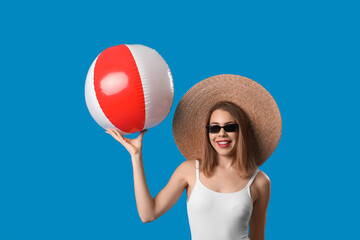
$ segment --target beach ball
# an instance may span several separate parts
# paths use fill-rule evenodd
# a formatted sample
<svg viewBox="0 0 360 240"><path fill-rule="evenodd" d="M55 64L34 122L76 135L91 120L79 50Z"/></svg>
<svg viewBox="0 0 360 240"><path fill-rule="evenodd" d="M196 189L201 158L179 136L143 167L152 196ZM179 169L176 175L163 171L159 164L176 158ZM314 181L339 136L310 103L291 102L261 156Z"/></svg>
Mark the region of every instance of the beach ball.
<svg viewBox="0 0 360 240"><path fill-rule="evenodd" d="M93 119L104 129L111 128L115 128L125 135L133 133L156 126L166 118L172 106L174 94L173 79L169 68L167 64L157 51L146 46L137 44L123 44L108 48L101 52L96 58L91 65L86 78L85 87L85 98L87 107Z"/></svg>

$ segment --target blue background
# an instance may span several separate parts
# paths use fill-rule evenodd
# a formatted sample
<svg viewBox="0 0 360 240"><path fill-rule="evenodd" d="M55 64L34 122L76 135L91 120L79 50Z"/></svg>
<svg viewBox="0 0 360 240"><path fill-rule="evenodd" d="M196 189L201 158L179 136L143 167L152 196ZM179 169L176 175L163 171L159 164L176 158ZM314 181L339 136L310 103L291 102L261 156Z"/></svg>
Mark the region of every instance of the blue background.
<svg viewBox="0 0 360 240"><path fill-rule="evenodd" d="M267 162L260 167L271 179L272 188L266 223L266 239L353 239L358 235L359 211L358 181L359 157L358 153L359 117L359 6L353 1L243 1L205 2L105 1L98 2L84 1L30 2L20 1L2 3L0 9L1 31L1 93L0 240L30 239L191 239L186 210L186 191L174 207L154 222L143 224L139 218L135 201L132 166L129 153L93 120L86 107L84 95L85 78L92 62L100 52L109 47L121 44L142 44L157 50L167 62L172 72L175 90L174 103L167 118L145 134L143 151L145 172L149 188L153 197L166 185L176 167L185 160L178 150L172 135L172 120L177 104L188 89L205 78L222 73L238 74L255 80L267 89L275 99L282 114L283 132L277 149Z"/></svg>

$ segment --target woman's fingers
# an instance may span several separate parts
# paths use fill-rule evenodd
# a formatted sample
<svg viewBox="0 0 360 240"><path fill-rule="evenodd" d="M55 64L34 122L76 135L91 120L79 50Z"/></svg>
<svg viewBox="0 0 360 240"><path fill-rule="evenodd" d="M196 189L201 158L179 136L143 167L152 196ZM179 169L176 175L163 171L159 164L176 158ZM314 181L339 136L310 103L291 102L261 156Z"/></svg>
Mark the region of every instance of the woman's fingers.
<svg viewBox="0 0 360 240"><path fill-rule="evenodd" d="M139 138L142 143L143 137L145 133L146 132L149 130L145 129L141 131L138 137L138 140Z"/></svg>
<svg viewBox="0 0 360 240"><path fill-rule="evenodd" d="M114 133L115 131L116 136L120 137L118 138L123 138L123 137L120 132L116 129L113 129Z"/></svg>
<svg viewBox="0 0 360 240"><path fill-rule="evenodd" d="M106 132L107 133L111 134L113 137L115 139L121 143L128 151L131 154L141 151L142 145L143 135L149 130L145 129L140 132L138 137L134 139L127 138L122 136L122 134L116 129L112 129L108 128Z"/></svg>
<svg viewBox="0 0 360 240"><path fill-rule="evenodd" d="M124 145L128 144L127 143L127 141L123 138L121 134L114 129L115 130L111 129L107 129L107 131L105 131L114 137L114 138Z"/></svg>
<svg viewBox="0 0 360 240"><path fill-rule="evenodd" d="M107 129L106 133L108 133L112 135L112 136L126 147L128 148L130 147L141 148L143 137L143 136L148 130L146 129L142 130L139 134L137 138L133 139L130 139L123 136L122 135L117 129Z"/></svg>

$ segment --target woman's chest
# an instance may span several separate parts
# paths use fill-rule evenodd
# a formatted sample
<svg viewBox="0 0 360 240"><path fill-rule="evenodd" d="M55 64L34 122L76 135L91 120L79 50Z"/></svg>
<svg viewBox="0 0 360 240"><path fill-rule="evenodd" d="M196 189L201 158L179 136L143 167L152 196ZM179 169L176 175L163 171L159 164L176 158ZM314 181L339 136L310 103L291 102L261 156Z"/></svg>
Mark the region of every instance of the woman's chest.
<svg viewBox="0 0 360 240"><path fill-rule="evenodd" d="M213 193L214 194L230 195L241 192L246 188L249 179L243 179L237 176L229 174L227 176L224 174L215 174L210 178L205 177L200 171L199 177L200 176L200 184L202 188L209 190L210 191L204 191L209 194ZM196 183L196 176L189 176L187 182L188 180L187 195L187 199L189 200L194 190ZM252 184L250 187L252 202L256 201L256 197L255 190Z"/></svg>

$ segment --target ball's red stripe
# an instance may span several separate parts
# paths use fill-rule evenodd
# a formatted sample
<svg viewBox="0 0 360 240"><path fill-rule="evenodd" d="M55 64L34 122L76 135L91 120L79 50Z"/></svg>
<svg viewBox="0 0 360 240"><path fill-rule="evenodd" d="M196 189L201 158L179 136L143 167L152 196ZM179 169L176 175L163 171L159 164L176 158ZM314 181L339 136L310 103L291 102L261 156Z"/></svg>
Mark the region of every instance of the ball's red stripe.
<svg viewBox="0 0 360 240"><path fill-rule="evenodd" d="M139 72L137 68L136 63L129 49L126 45L118 45L104 50L98 57L94 70L94 84L96 96L103 111L106 116L113 125L122 131L130 133L141 131L143 129L145 122L145 104L143 90Z"/></svg>

